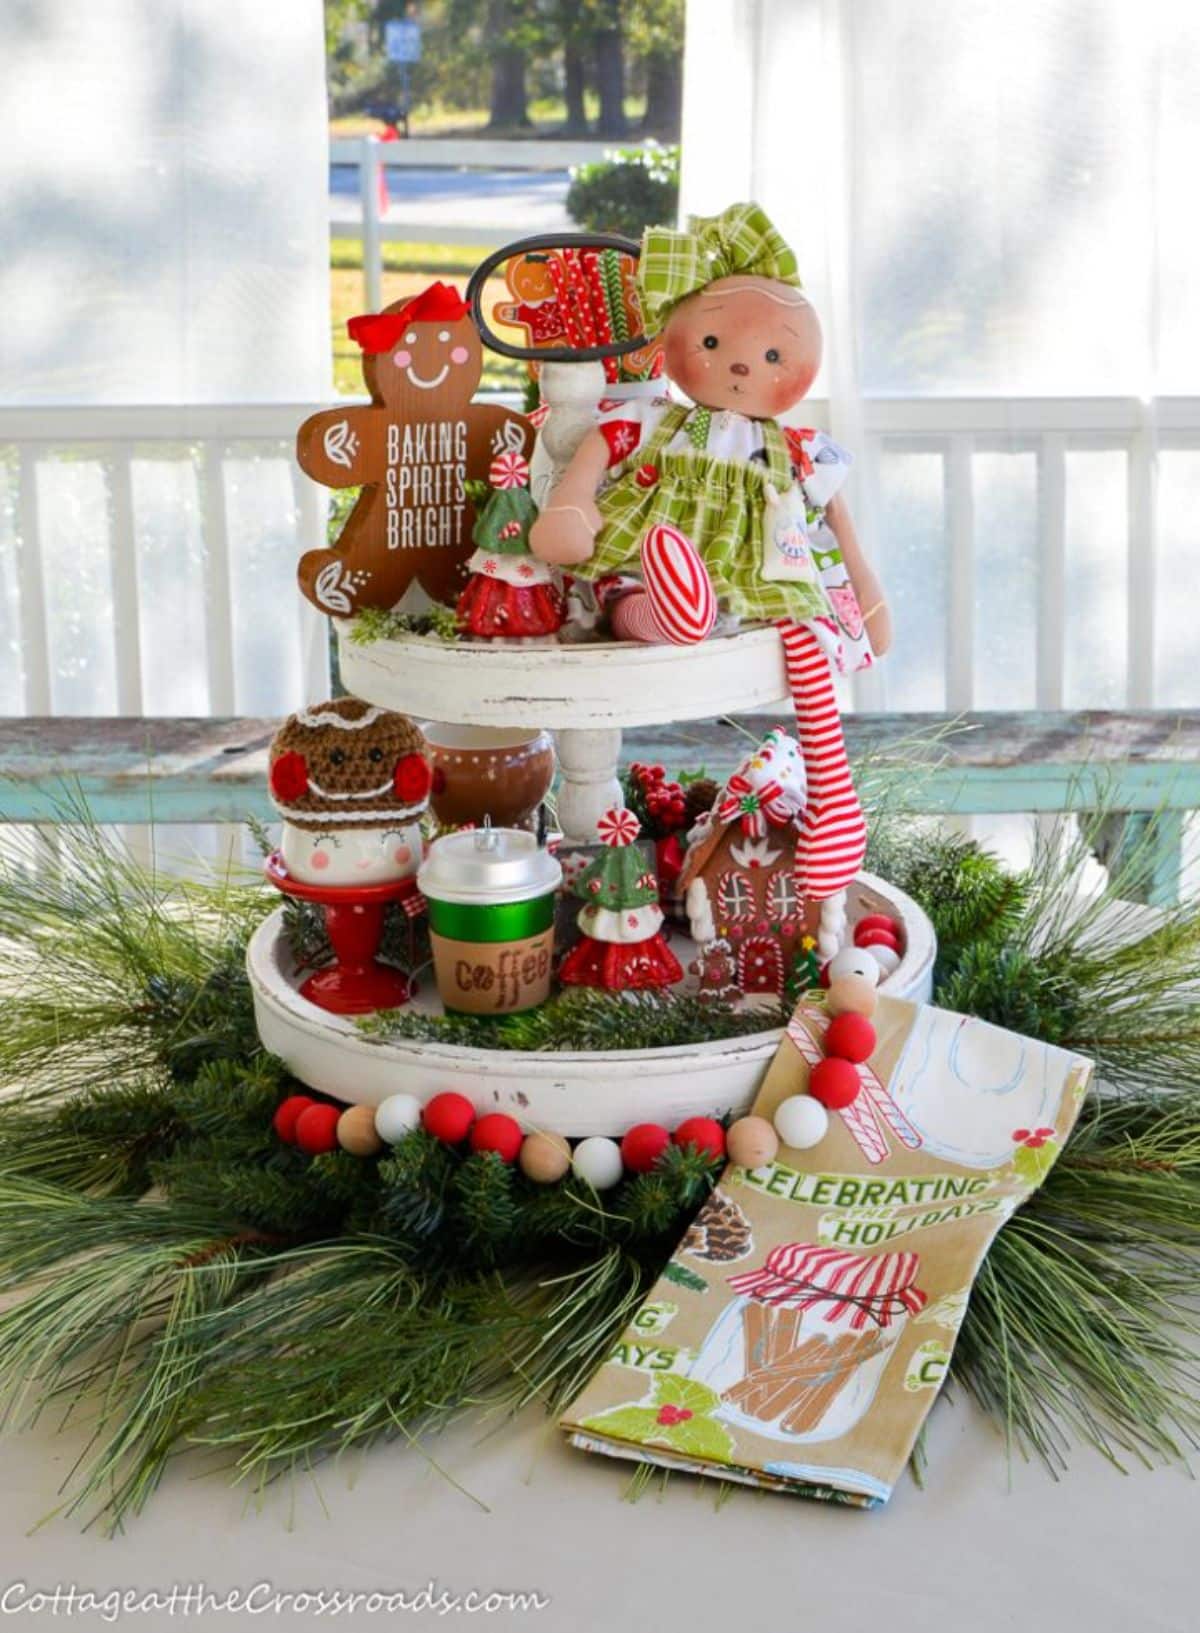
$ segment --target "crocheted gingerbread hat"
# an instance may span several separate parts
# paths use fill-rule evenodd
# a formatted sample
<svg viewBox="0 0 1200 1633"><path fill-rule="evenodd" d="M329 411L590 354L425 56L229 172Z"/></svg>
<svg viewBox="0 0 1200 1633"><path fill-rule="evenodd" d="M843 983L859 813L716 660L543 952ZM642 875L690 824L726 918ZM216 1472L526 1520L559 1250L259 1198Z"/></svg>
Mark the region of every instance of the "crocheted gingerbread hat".
<svg viewBox="0 0 1200 1633"><path fill-rule="evenodd" d="M319 831L335 826L346 829L383 827L416 818L426 808L433 779L425 740L419 728L405 716L348 697L317 705L289 716L270 746L269 787L273 802L283 819L304 830Z"/></svg>

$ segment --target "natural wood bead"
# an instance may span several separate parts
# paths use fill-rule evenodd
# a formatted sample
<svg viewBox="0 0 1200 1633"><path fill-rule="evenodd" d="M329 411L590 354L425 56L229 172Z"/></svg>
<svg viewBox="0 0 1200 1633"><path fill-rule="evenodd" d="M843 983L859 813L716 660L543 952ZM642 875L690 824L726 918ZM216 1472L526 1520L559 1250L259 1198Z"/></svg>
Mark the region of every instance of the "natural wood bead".
<svg viewBox="0 0 1200 1633"><path fill-rule="evenodd" d="M848 1013L858 1014L868 1019L872 1017L877 1006L878 997L876 988L870 981L854 975L845 975L834 978L826 995L827 1012L832 1016Z"/></svg>
<svg viewBox="0 0 1200 1633"><path fill-rule="evenodd" d="M376 1130L374 1107L367 1105L354 1105L347 1108L339 1118L336 1131L339 1145L350 1154L361 1157L372 1156L381 1149L383 1143Z"/></svg>
<svg viewBox="0 0 1200 1633"><path fill-rule="evenodd" d="M518 1157L518 1163L523 1174L535 1183L544 1184L556 1183L565 1177L571 1166L571 1147L565 1138L557 1134L544 1132L535 1132L526 1137L522 1144Z"/></svg>

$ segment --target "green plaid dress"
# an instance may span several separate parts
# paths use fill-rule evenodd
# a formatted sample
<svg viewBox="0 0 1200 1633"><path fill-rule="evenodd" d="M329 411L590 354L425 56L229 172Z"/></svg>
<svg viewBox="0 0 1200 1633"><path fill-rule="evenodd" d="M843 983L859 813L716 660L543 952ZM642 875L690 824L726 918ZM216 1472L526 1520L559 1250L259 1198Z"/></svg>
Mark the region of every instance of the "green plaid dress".
<svg viewBox="0 0 1200 1633"><path fill-rule="evenodd" d="M827 611L821 594L805 582L767 582L759 574L764 552L763 521L768 481L781 493L791 487L793 473L785 438L774 420L760 421L767 461L722 459L694 449L667 452L668 445L692 415L706 413L675 404L666 410L652 434L614 469L613 481L596 499L603 521L591 560L570 570L588 580L640 567L640 544L653 526L667 523L686 535L703 560L723 608L747 619L770 620L786 616L801 622Z"/></svg>

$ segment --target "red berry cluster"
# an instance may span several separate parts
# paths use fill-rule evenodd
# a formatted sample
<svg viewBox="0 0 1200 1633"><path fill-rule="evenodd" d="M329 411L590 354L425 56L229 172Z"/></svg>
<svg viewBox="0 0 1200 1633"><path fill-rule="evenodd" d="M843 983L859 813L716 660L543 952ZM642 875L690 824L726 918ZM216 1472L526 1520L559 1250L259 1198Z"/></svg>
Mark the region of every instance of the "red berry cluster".
<svg viewBox="0 0 1200 1633"><path fill-rule="evenodd" d="M630 765L631 805L643 819L643 828L649 838L665 838L681 829L686 823L686 797L682 786L676 781L668 781L663 765L651 765L635 762Z"/></svg>

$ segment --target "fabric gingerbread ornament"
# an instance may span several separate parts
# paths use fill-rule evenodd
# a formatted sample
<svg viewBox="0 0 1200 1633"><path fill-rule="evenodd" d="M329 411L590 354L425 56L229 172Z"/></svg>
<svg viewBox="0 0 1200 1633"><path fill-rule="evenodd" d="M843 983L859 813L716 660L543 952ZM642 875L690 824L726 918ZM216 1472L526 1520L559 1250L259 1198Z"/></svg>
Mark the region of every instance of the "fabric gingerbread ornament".
<svg viewBox="0 0 1200 1633"><path fill-rule="evenodd" d="M863 667L890 644L890 621L878 582L859 545L840 487L850 459L831 439L809 431L789 440L778 420L808 392L821 364L821 330L814 311L802 292L794 254L759 206L744 202L712 218L694 218L686 232L652 228L644 236L638 275L641 307L649 335L662 335L667 373L692 405L661 397L616 403L580 445L530 534L533 554L612 589L607 598L614 633L621 639L689 645L708 637L722 610L740 618L775 621L780 630L809 789L796 855L797 884L808 899L827 901L830 937L838 930L841 894L855 875L865 852L866 827L848 769L830 667Z"/></svg>
<svg viewBox="0 0 1200 1633"><path fill-rule="evenodd" d="M533 432L522 415L501 406L472 401L480 377L482 352L478 334L459 292L437 282L415 298L351 320L348 332L363 350L363 378L371 397L370 405L325 410L304 421L297 438L297 461L312 479L334 488L362 485L362 491L334 548L311 550L301 558L298 575L303 594L323 612L346 617L363 607L394 608L415 583L434 601L453 604L464 587L475 516L465 483L484 478L498 454L527 455Z"/></svg>

